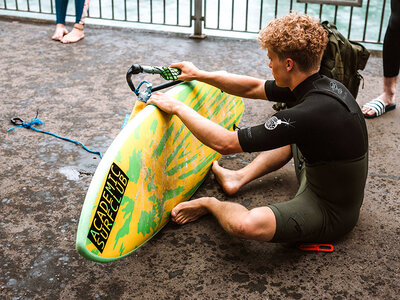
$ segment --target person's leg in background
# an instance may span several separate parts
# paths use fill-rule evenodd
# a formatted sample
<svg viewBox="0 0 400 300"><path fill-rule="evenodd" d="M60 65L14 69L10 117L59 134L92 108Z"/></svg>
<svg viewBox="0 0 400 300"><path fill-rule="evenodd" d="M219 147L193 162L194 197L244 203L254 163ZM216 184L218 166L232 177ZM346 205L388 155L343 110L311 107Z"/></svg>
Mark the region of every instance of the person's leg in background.
<svg viewBox="0 0 400 300"><path fill-rule="evenodd" d="M87 15L89 4L89 0L75 0L76 19L75 22L74 26L72 30L69 34L65 35L61 41L63 43L74 43L84 38L84 21Z"/></svg>
<svg viewBox="0 0 400 300"><path fill-rule="evenodd" d="M385 35L383 50L383 59L384 81L384 91L381 96L386 105L395 104L395 94L397 81L399 73L400 65L400 15L393 17L395 15L392 13L391 19Z"/></svg>
<svg viewBox="0 0 400 300"><path fill-rule="evenodd" d="M383 86L383 93L375 99L382 101L381 104L377 103L372 104L372 106L367 104L362 108L363 114L367 117L373 117L377 112L378 107L374 109L374 105L382 106L386 109L382 112L395 108L396 102L395 96L396 88L400 66L400 0L391 0L391 14L385 36L383 47L383 71L384 75Z"/></svg>
<svg viewBox="0 0 400 300"><path fill-rule="evenodd" d="M68 0L55 0L56 14L56 28L54 33L52 37L53 40L60 41L63 39L64 35L68 34L68 32L66 28L65 27L65 21L67 8L68 4Z"/></svg>

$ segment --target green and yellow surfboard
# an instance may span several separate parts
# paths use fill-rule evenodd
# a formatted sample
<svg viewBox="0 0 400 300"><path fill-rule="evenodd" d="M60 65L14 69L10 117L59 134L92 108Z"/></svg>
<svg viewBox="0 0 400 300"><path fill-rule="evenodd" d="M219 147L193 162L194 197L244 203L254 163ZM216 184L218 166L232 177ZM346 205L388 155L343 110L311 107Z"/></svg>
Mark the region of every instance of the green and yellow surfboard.
<svg viewBox="0 0 400 300"><path fill-rule="evenodd" d="M186 127L178 117L164 113L153 105L149 105L143 108L143 103L137 101L130 120L115 139L103 157L94 175L86 196L79 223L76 241L76 247L79 253L88 259L100 262L108 262L128 255L141 246L153 236L169 221L172 208L180 202L188 200L202 183L214 160L218 160L222 155L201 143ZM218 89L204 83L194 81L181 84L166 92L191 107L200 114L230 130L239 122L244 109L242 99L225 93Z"/></svg>

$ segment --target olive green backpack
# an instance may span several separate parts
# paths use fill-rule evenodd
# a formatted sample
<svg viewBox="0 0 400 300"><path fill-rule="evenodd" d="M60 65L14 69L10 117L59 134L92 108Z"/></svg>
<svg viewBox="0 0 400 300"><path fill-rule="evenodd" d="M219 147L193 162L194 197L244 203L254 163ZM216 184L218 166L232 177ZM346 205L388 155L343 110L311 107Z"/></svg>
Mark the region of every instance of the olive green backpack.
<svg viewBox="0 0 400 300"><path fill-rule="evenodd" d="M322 25L328 33L329 42L322 58L320 72L321 74L339 81L344 84L354 97L356 99L359 90L360 82L363 77L359 74L358 70L363 70L365 67L370 55L369 51L362 45L356 42L351 41L345 38L337 29L336 25L328 21L323 21Z"/></svg>

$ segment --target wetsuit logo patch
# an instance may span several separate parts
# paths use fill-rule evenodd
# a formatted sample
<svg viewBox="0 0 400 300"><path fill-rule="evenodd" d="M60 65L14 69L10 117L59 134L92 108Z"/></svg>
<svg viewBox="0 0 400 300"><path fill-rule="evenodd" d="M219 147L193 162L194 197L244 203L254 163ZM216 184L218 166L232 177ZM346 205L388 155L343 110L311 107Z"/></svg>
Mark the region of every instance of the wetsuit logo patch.
<svg viewBox="0 0 400 300"><path fill-rule="evenodd" d="M283 124L289 126L291 125L289 121L279 119L275 116L272 116L270 119L269 118L265 124L265 128L268 130L274 130L278 125Z"/></svg>
<svg viewBox="0 0 400 300"><path fill-rule="evenodd" d="M332 81L330 81L330 87L332 91L340 95L344 92L343 91L342 89L338 87L336 83Z"/></svg>

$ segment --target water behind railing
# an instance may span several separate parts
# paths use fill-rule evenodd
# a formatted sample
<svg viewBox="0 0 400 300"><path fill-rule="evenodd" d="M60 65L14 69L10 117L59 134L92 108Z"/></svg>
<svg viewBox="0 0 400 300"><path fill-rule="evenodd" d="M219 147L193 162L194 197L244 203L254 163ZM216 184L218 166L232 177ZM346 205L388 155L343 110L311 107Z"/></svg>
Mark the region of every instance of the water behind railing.
<svg viewBox="0 0 400 300"><path fill-rule="evenodd" d="M276 16L280 16L285 14L292 10L308 14L323 20L328 20L333 22L338 25L339 30L352 40L365 41L380 43L383 39L384 34L390 14L390 2L386 6L386 1L376 0L364 1L364 5L360 7L341 6L299 3L292 0L233 0L206 0L206 28L240 31L257 32ZM220 3L220 8L218 11L218 3Z"/></svg>
<svg viewBox="0 0 400 300"><path fill-rule="evenodd" d="M292 10L308 14L323 20L328 20L337 24L338 28L344 35L352 40L381 45L385 32L390 13L390 0L363 0L363 7L358 7L312 4L299 3L295 0L203 0L204 29L210 34L218 32L230 32L239 37L243 34L250 36L254 35L276 16L281 16ZM179 27L192 27L193 0L91 0L89 11L89 19L121 21L136 23L168 25ZM15 11L33 12L41 14L55 14L55 5L54 0L0 0L0 10ZM70 1L67 14L74 17L74 1Z"/></svg>

